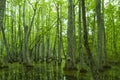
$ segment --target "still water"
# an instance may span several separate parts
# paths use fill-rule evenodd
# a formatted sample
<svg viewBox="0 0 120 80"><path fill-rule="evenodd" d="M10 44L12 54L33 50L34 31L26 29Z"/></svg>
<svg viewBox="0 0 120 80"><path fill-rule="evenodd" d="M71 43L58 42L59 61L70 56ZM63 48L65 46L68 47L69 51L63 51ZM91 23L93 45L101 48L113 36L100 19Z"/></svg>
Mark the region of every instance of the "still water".
<svg viewBox="0 0 120 80"><path fill-rule="evenodd" d="M48 63L50 64L45 63L33 65L35 66L31 68L25 67L17 63L15 64L10 64L9 68L5 69L1 69L0 72L0 80L93 80L90 72L88 68L88 72L86 73L81 73L78 71L74 71L64 72L63 70L63 66L58 66L57 64L53 63ZM110 70L106 70L106 71L99 74L99 79L102 80L120 80L120 68L116 66L113 66Z"/></svg>

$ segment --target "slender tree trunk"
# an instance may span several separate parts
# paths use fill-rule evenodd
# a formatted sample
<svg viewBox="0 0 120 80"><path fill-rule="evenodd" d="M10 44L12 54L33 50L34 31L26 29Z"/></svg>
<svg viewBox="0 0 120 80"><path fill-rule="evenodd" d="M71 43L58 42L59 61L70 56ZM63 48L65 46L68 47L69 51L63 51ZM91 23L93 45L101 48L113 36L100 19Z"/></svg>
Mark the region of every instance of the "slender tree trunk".
<svg viewBox="0 0 120 80"><path fill-rule="evenodd" d="M26 58L26 42L25 44L26 40L25 40L27 28L26 23L26 17L25 19L26 13L26 0L24 0L23 11L23 23L24 31L24 35L23 48L23 62L26 63L27 63Z"/></svg>
<svg viewBox="0 0 120 80"><path fill-rule="evenodd" d="M14 49L15 59L14 59L16 63L18 60L18 47L17 49L18 45L18 41L17 32L17 26L18 28L17 23L17 8L15 8L15 16L14 14L15 17L14 22L15 20L14 33Z"/></svg>
<svg viewBox="0 0 120 80"><path fill-rule="evenodd" d="M0 0L0 27L2 31L3 41L4 39L4 43L6 50L7 55L6 53L6 59L5 63L6 67L8 64L8 60L9 50L9 46L7 42L6 35L5 37L5 33L4 29L5 31L4 24L4 15L6 3L6 0Z"/></svg>
<svg viewBox="0 0 120 80"><path fill-rule="evenodd" d="M14 55L15 57L14 52L14 43L15 45L14 40L14 24L15 20L14 22L14 16L15 16L13 11L10 13L12 13L11 26L11 46L12 44L11 54L10 54L12 58L13 61L14 59ZM12 8L14 7L12 6L11 4Z"/></svg>
<svg viewBox="0 0 120 80"><path fill-rule="evenodd" d="M102 70L102 49L103 35L103 25L102 21L101 8L101 0L96 0L96 13L97 17L98 31L98 42L97 53L98 65L98 69Z"/></svg>
<svg viewBox="0 0 120 80"><path fill-rule="evenodd" d="M43 8L41 8L41 20L42 32L42 61L44 61L45 55L45 45L44 32L44 19Z"/></svg>
<svg viewBox="0 0 120 80"><path fill-rule="evenodd" d="M104 62L106 66L107 62L107 56L106 43L106 33L104 20L104 0L102 0L102 17L103 21L102 19L103 23L102 22L103 26L103 35L104 33L103 37L104 35L103 39L104 43L103 44L104 56Z"/></svg>
<svg viewBox="0 0 120 80"><path fill-rule="evenodd" d="M59 49L60 54L59 61L57 62L61 63L62 61L62 5L60 5L60 34L59 32L60 36L59 41L60 39L59 44L59 45L60 51Z"/></svg>
<svg viewBox="0 0 120 80"><path fill-rule="evenodd" d="M22 49L22 37L21 24L21 5L19 5L19 19L18 23L19 21L18 25L19 23L18 27L19 25L18 30L18 34L19 38L18 36L19 40L19 47L18 54L20 55L19 58L20 64L23 60L23 56Z"/></svg>
<svg viewBox="0 0 120 80"><path fill-rule="evenodd" d="M117 47L116 42L117 44L116 35L116 31L114 19L114 15L112 15L112 21L113 33L113 43L112 41L113 45L113 51L115 54L117 58L118 53L117 55Z"/></svg>
<svg viewBox="0 0 120 80"><path fill-rule="evenodd" d="M56 5L57 13L57 39L58 47L57 45L58 49L58 63L61 64L61 52L62 48L61 45L62 33L62 29L61 16L61 6L58 2Z"/></svg>
<svg viewBox="0 0 120 80"><path fill-rule="evenodd" d="M74 28L75 30L74 25L74 23L73 10L74 12L73 7L73 2L75 1L71 0L68 0L68 21L67 34L67 59L65 64L65 68L63 68L68 70L71 69L76 69L75 56L75 47L74 40L75 40L74 37L75 39Z"/></svg>
<svg viewBox="0 0 120 80"><path fill-rule="evenodd" d="M75 13L75 3L74 5L75 1L76 0L73 0L73 13L72 11L73 19L73 41L72 45L73 49L73 61L75 64L76 60L76 31L75 18L76 18Z"/></svg>
<svg viewBox="0 0 120 80"><path fill-rule="evenodd" d="M57 46L58 56L58 60L60 60L61 56L60 49L61 51L60 46L60 4L58 2L56 6L57 12L57 30L56 28L57 32L56 30L57 34Z"/></svg>
<svg viewBox="0 0 120 80"><path fill-rule="evenodd" d="M29 53L29 45L28 41L29 43L29 39L31 32L31 31L35 17L37 8L38 1L35 2L35 8L33 8L34 12L30 22L30 23L29 27L27 24L26 26L26 11L25 13L26 7L26 0L24 0L23 13L23 19L24 33L24 51L26 62L27 64L31 66L31 63Z"/></svg>
<svg viewBox="0 0 120 80"><path fill-rule="evenodd" d="M28 30L29 32L28 25L26 23L26 0L24 0L23 13L23 19L24 33L24 44L23 42L24 46L23 50L24 49L23 51L24 57L23 59L25 63L29 65L30 63L29 55L28 50Z"/></svg>
<svg viewBox="0 0 120 80"><path fill-rule="evenodd" d="M98 80L97 77L97 73L96 75L97 72L94 61L91 51L89 46L88 39L88 34L86 22L86 17L85 4L85 0L82 0L82 17L84 30L84 46L85 46L88 57L89 63L90 63L90 67L92 74L94 80Z"/></svg>
<svg viewBox="0 0 120 80"><path fill-rule="evenodd" d="M50 57L50 35L49 35L45 38L47 38L46 41L47 44L46 49L47 49L46 52L46 61L47 59L47 62Z"/></svg>
<svg viewBox="0 0 120 80"><path fill-rule="evenodd" d="M81 0L79 0L79 16L78 20L79 22L79 26L78 31L79 29L79 43L78 48L80 61L80 66L82 70L84 67L84 60L83 51L82 47L83 49L82 44L82 32L81 19Z"/></svg>
<svg viewBox="0 0 120 80"><path fill-rule="evenodd" d="M53 58L55 61L57 57L56 52L56 41L57 35L55 35L54 43L53 48ZM56 33L57 33L57 32L56 31Z"/></svg>
<svg viewBox="0 0 120 80"><path fill-rule="evenodd" d="M96 38L95 33L96 27L95 23L96 25L95 21L96 23L95 12L94 15L94 20L92 32L92 52L94 55L95 51L95 42Z"/></svg>

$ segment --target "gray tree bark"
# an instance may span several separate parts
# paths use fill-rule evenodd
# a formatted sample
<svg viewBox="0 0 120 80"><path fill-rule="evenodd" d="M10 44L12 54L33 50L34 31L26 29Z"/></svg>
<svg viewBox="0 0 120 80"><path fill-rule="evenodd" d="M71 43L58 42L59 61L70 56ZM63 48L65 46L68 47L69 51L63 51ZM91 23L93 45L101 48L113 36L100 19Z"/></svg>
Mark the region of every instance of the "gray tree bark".
<svg viewBox="0 0 120 80"><path fill-rule="evenodd" d="M102 48L103 36L103 26L101 12L101 0L96 0L96 13L97 17L98 31L98 37L97 42L98 40L97 44L98 42L97 49L97 55L98 65L98 69L100 69L101 71L102 67L102 50L103 52Z"/></svg>
<svg viewBox="0 0 120 80"><path fill-rule="evenodd" d="M104 54L104 64L107 65L107 56L106 43L106 33L104 20L104 0L102 0L102 15L103 27L103 35L104 33L103 37L104 35L103 40L103 48L104 52L103 50Z"/></svg>
<svg viewBox="0 0 120 80"><path fill-rule="evenodd" d="M85 46L88 57L89 62L90 66L90 67L92 74L94 80L98 80L98 77L96 73L97 73L97 72L94 61L91 51L89 46L88 39L88 34L86 22L86 17L85 4L85 0L82 0L82 17L84 30L84 46Z"/></svg>
<svg viewBox="0 0 120 80"><path fill-rule="evenodd" d="M75 42L74 44L75 37L74 30L75 30L74 25L74 21L73 12L74 14L73 6L73 2L75 1L71 0L68 0L68 21L67 34L67 57L66 55L67 58L65 66L66 69L75 69L76 68L75 59Z"/></svg>
<svg viewBox="0 0 120 80"><path fill-rule="evenodd" d="M84 59L83 52L82 41L83 43L82 38L82 31L81 18L81 0L79 0L79 18L78 19L79 23L77 24L79 24L78 28L79 32L79 41L78 48L80 61L80 66L82 70L84 67Z"/></svg>
<svg viewBox="0 0 120 80"><path fill-rule="evenodd" d="M25 13L26 9L26 0L24 0L23 11L23 19L24 33L24 56L25 64L26 62L28 66L31 66L31 63L29 53L29 45L28 41L29 43L29 39L31 32L31 31L33 24L36 13L38 1L36 1L35 6L36 7L33 7L34 12L29 26L26 24L26 11Z"/></svg>
<svg viewBox="0 0 120 80"><path fill-rule="evenodd" d="M5 34L4 21L4 15L6 3L6 0L0 0L0 27L2 31L3 41L4 39L4 43L6 50L7 55L6 53L6 59L5 64L7 67L8 63L8 59L9 51L9 46L7 42L7 40Z"/></svg>

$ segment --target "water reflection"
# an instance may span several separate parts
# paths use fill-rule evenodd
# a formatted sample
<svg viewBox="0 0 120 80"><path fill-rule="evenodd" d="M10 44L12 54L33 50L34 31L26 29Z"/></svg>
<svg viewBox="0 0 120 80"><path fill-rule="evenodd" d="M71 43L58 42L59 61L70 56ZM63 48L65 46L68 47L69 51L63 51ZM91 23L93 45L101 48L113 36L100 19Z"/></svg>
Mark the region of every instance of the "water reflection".
<svg viewBox="0 0 120 80"><path fill-rule="evenodd" d="M44 63L37 65L36 65L33 67L27 68L23 66L11 67L7 69L1 69L0 72L0 80L92 80L92 78L90 72L89 72L85 74L79 73L79 71L74 72L70 72L66 73L63 71L63 66L58 66L58 64L54 62L52 63ZM119 77L120 71L118 67L116 67L112 68L112 69L100 74L99 75L99 80L120 80L120 75Z"/></svg>

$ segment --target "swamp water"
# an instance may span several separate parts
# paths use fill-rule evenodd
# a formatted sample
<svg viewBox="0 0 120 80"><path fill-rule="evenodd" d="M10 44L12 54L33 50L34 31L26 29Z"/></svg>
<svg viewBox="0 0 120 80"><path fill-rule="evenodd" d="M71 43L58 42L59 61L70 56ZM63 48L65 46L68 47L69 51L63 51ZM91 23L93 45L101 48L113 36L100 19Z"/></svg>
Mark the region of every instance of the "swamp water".
<svg viewBox="0 0 120 80"><path fill-rule="evenodd" d="M87 73L80 73L78 69L78 71L72 71L64 72L63 70L63 66L58 66L57 64L51 63L47 64L49 63L35 64L34 67L26 67L17 63L13 63L15 64L11 64L10 63L9 68L4 69L0 69L0 80L93 80L91 74L89 70L88 71ZM120 80L120 68L116 66L112 66L112 68L103 72L99 74L99 79L102 80Z"/></svg>

